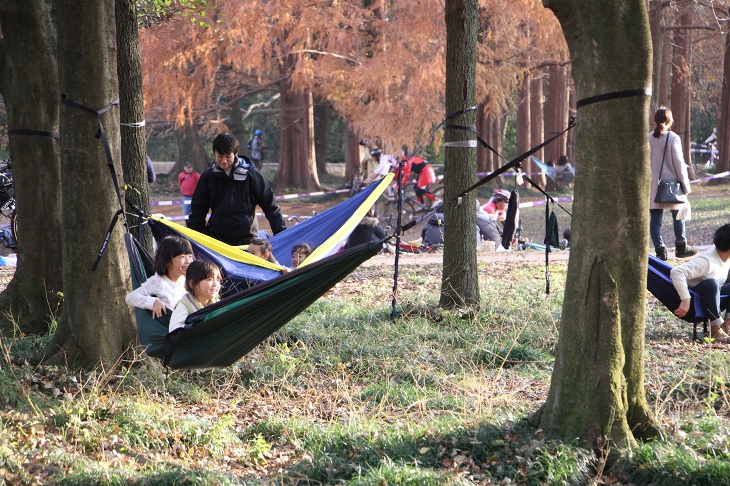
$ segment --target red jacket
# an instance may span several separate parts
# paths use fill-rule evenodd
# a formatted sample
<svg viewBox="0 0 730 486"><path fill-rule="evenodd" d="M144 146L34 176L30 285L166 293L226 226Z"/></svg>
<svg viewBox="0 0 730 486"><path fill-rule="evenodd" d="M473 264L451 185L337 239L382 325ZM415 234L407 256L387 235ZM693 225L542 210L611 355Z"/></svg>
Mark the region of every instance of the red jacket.
<svg viewBox="0 0 730 486"><path fill-rule="evenodd" d="M189 173L182 171L178 176L178 184L180 188L182 195L188 197L192 197L193 194L200 178L200 174L196 172Z"/></svg>

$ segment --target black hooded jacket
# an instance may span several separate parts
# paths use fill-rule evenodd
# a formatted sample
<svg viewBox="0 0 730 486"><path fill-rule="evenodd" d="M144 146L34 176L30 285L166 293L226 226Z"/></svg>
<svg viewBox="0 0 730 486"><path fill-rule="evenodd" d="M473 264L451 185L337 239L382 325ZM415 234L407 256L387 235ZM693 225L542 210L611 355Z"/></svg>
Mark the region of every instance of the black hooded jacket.
<svg viewBox="0 0 730 486"><path fill-rule="evenodd" d="M273 234L281 232L286 228L281 212L269 184L250 162L244 158L239 158L237 164L232 167L228 175L215 164L202 173L192 198L191 211L188 221L188 227L231 245L247 245L252 237L250 230L257 205L261 207L270 224ZM207 223L205 219L210 209L211 215Z"/></svg>

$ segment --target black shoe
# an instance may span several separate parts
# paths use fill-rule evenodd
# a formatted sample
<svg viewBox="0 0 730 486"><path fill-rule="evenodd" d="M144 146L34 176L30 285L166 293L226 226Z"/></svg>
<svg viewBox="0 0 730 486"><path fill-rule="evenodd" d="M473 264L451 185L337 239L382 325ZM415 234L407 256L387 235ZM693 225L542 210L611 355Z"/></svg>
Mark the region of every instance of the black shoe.
<svg viewBox="0 0 730 486"><path fill-rule="evenodd" d="M658 258L663 261L667 261L668 257L667 251L667 247L666 246L662 246L660 247L656 247L655 250L657 258Z"/></svg>
<svg viewBox="0 0 730 486"><path fill-rule="evenodd" d="M689 245L688 245L686 241L676 241L675 256L678 258L686 258L691 257L697 254L698 250Z"/></svg>

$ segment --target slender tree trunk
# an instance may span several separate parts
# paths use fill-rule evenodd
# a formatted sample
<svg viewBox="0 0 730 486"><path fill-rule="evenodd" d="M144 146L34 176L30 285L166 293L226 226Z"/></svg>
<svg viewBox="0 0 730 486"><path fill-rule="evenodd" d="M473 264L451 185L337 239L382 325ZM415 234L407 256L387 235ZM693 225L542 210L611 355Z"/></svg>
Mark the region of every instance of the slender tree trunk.
<svg viewBox="0 0 730 486"><path fill-rule="evenodd" d="M127 211L130 215L129 224L137 227L140 219L130 216L136 212L131 205L149 211L149 188L147 176L144 99L142 87L142 70L140 54L140 46L136 12L136 2L132 0L117 0L115 4L117 33L117 62L119 81L121 132L121 152L124 181L132 189L126 192ZM141 235L137 231L133 232L148 250L153 253L152 234L146 224Z"/></svg>
<svg viewBox="0 0 730 486"><path fill-rule="evenodd" d="M239 141L241 147L238 152L245 155L250 155L246 145L251 136L246 134L244 124L243 111L241 108L240 101L236 101L230 104L230 113L229 127L230 131Z"/></svg>
<svg viewBox="0 0 730 486"><path fill-rule="evenodd" d="M664 13L664 8L669 6L669 2L662 0L649 1L649 11L650 27L652 39L653 65L652 76L652 85L653 89L650 107L657 109L660 105L660 92L664 47L664 41L666 29ZM653 126L653 119L649 119L649 126ZM655 110L650 110L650 118L651 112Z"/></svg>
<svg viewBox="0 0 730 486"><path fill-rule="evenodd" d="M440 305L446 307L476 306L480 301L476 264L476 223L475 196L471 193L462 198L461 204L456 205L454 198L476 180L476 148L449 146L449 142L469 139L469 132L446 130L445 189L445 214L443 270ZM478 6L476 0L445 0L446 38L446 113L452 113L476 105L475 75L476 67L476 46L478 26ZM471 111L452 119L455 125L475 126L476 113Z"/></svg>
<svg viewBox="0 0 730 486"><path fill-rule="evenodd" d="M658 105L654 108L653 112L660 106L669 106L671 103L670 92L671 94L672 74L672 68L673 46L673 42L667 42L665 34L665 40L662 47L662 60L660 68L660 74L658 82ZM653 119L652 117L650 126L653 126Z"/></svg>
<svg viewBox="0 0 730 486"><path fill-rule="evenodd" d="M544 141L545 137L544 95L543 82L543 78L541 73L537 73L531 80L530 96L531 130L531 139L535 145ZM525 171L531 173L530 178L537 184L543 188L545 187L545 177L536 165L531 160L527 160L525 166ZM533 155L540 160L544 162L544 150L540 149Z"/></svg>
<svg viewBox="0 0 730 486"><path fill-rule="evenodd" d="M590 104L580 108L575 154L583 169L575 182L575 202L573 209L571 251L556 358L548 397L538 416L540 426L563 437L577 439L586 447L602 450L609 439L612 446L621 447L633 444L635 437L648 437L657 432L644 392L644 332L650 167L646 124L650 101L649 97L628 97ZM608 0L600 3L575 0L551 0L545 2L559 20L569 47L577 97L581 99L623 90L649 87L651 82L651 46L646 0ZM622 120L607 131L606 120ZM625 164L628 155L635 163Z"/></svg>
<svg viewBox="0 0 730 486"><path fill-rule="evenodd" d="M515 156L523 153L529 149L531 144L531 133L530 122L531 118L530 105L530 81L528 75L522 79L519 95L519 102L517 107L516 128L517 135L516 152Z"/></svg>
<svg viewBox="0 0 730 486"><path fill-rule="evenodd" d="M491 145L490 138L490 120L487 108L487 103L483 102L478 105L476 125L477 135ZM477 173L483 173L488 171L489 162L491 162L491 158L492 152L478 143L476 160L477 166Z"/></svg>
<svg viewBox="0 0 730 486"><path fill-rule="evenodd" d="M690 124L691 56L692 43L691 38L691 31L686 29L674 31L674 50L672 78L671 107L674 119L673 131L680 136L684 153L684 158L688 168L690 179L697 179L692 162ZM680 25L691 25L692 19L692 9L688 7L680 17Z"/></svg>
<svg viewBox="0 0 730 486"><path fill-rule="evenodd" d="M113 216L120 207L114 188L102 141L94 137L99 129L99 116L64 104L60 116L62 190L63 200L61 240L64 284L63 289L65 304L57 330L47 349L56 362L87 366L114 365L137 339L132 314L124 299L129 289L130 269L123 241L123 225L116 225L96 272L91 269ZM102 0L82 3L68 0L59 0L57 4L59 77L60 90L70 100L96 110L108 105L118 98L116 38L114 0ZM113 106L101 117L108 139L116 173L121 176L119 118L118 107Z"/></svg>
<svg viewBox="0 0 730 486"><path fill-rule="evenodd" d="M725 47L723 63L723 79L720 112L720 120L717 133L717 144L719 155L716 161L716 173L723 172L730 170L730 32L725 37Z"/></svg>
<svg viewBox="0 0 730 486"><path fill-rule="evenodd" d="M328 105L325 103L318 103L313 106L314 120L314 137L316 164L318 174L327 174L326 160L327 158L328 131Z"/></svg>
<svg viewBox="0 0 730 486"><path fill-rule="evenodd" d="M545 125L545 137L549 138L563 131L567 125L570 111L569 98L570 89L569 84L568 67L563 65L556 65L550 67L549 88L549 92L546 110ZM546 147L545 159L556 162L561 155L567 154L567 134L564 134Z"/></svg>
<svg viewBox="0 0 730 486"><path fill-rule="evenodd" d="M281 82L281 108L282 128L280 162L277 177L277 185L278 189L299 188L306 190L320 190L319 180L317 175L314 142L312 93L306 92L301 92L294 89L290 81L287 79Z"/></svg>
<svg viewBox="0 0 730 486"><path fill-rule="evenodd" d="M5 331L12 331L16 323L23 333L43 333L48 331L49 316L60 311L58 293L62 291L61 254L60 224L61 208L59 140L43 133L31 134L9 134L9 147L12 163L18 220L18 266L10 283L0 297L0 324ZM51 0L29 0L21 2L0 2L0 27L2 31L0 42L0 89L6 105L9 129L54 133L59 132L59 92L57 76L55 20Z"/></svg>
<svg viewBox="0 0 730 486"><path fill-rule="evenodd" d="M206 150L210 151L212 157L212 148L205 147L201 139L199 132L194 122L190 122L182 126L177 126L175 130L175 134L178 150L178 158L175 166L171 172L173 174L177 174L183 170L183 166L185 162L191 162L195 170L200 173L207 169L211 164L209 161ZM246 138L243 140L239 139L239 143L244 147L242 153L245 153Z"/></svg>
<svg viewBox="0 0 730 486"><path fill-rule="evenodd" d="M349 127L348 126L347 145L347 156L345 172L345 180L348 182L352 181L357 171L361 170L361 162L364 157L363 147L359 145L359 139L358 134Z"/></svg>

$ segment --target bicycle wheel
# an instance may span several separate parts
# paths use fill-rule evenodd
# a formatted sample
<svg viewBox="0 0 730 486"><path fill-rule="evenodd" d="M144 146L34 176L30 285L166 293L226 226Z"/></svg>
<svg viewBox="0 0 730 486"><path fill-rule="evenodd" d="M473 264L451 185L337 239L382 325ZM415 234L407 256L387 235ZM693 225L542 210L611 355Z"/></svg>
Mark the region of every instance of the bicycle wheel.
<svg viewBox="0 0 730 486"><path fill-rule="evenodd" d="M376 203L376 210L380 223L383 228L394 225L396 220L396 201L385 198L380 198Z"/></svg>

